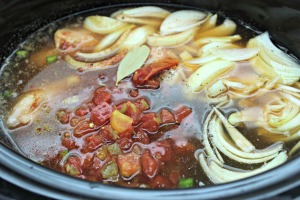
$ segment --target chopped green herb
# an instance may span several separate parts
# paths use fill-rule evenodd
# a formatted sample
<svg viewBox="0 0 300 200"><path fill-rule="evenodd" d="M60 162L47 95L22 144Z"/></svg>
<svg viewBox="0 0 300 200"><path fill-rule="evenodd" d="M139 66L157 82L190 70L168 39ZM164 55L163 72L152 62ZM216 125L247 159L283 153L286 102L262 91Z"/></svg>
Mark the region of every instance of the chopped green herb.
<svg viewBox="0 0 300 200"><path fill-rule="evenodd" d="M193 187L193 178L180 178L178 185L179 188L186 188Z"/></svg>
<svg viewBox="0 0 300 200"><path fill-rule="evenodd" d="M46 56L47 63L50 64L51 64L57 61L57 57L58 59L57 55L52 55L47 57Z"/></svg>
<svg viewBox="0 0 300 200"><path fill-rule="evenodd" d="M6 90L3 92L3 94L4 98L8 98L12 96L12 93L10 91Z"/></svg>
<svg viewBox="0 0 300 200"><path fill-rule="evenodd" d="M18 58L23 58L27 57L28 53L26 50L20 50L16 52Z"/></svg>

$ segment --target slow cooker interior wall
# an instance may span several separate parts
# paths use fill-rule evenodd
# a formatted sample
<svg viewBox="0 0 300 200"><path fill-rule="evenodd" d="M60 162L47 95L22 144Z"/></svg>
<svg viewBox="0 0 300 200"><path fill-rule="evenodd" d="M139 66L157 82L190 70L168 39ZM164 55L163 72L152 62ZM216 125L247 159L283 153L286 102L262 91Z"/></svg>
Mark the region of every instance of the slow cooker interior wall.
<svg viewBox="0 0 300 200"><path fill-rule="evenodd" d="M299 19L300 21L300 4L298 0L266 0L262 1L258 0L200 0L146 0L142 1L138 0L91 0L87 1L77 0L26 0L1 0L0 3L0 64L4 61L5 57L9 55L13 49L31 33L50 22L70 14L80 11L107 5L133 3L160 3L186 5L215 11L222 12L239 20L245 21L251 25L256 27L261 30L269 30L278 42L284 46L288 46L292 53L299 57L300 41L296 38L295 31L297 34L300 30Z"/></svg>

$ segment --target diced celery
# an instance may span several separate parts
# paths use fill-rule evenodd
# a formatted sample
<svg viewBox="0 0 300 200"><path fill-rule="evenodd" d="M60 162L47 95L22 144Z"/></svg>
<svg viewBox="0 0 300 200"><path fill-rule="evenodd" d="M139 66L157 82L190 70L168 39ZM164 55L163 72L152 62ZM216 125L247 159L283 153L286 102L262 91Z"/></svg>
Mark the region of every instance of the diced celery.
<svg viewBox="0 0 300 200"><path fill-rule="evenodd" d="M57 55L52 55L47 57L46 56L47 63L50 64L51 64L57 61L57 57L58 59Z"/></svg>
<svg viewBox="0 0 300 200"><path fill-rule="evenodd" d="M107 148L105 145L103 146L99 149L98 150L96 153L96 156L102 161L106 159L107 155Z"/></svg>

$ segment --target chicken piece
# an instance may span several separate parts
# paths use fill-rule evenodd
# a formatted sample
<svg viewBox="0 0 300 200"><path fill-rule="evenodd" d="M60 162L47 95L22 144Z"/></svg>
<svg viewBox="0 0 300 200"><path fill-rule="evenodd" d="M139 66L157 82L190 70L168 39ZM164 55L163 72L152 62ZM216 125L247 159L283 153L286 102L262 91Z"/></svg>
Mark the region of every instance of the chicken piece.
<svg viewBox="0 0 300 200"><path fill-rule="evenodd" d="M54 38L55 40L55 44L56 48L65 53L70 53L78 51L85 52L92 51L99 41L96 35L93 33L87 30L83 29L73 29L63 28L65 29L60 29L56 31Z"/></svg>
<svg viewBox="0 0 300 200"><path fill-rule="evenodd" d="M21 96L19 100L13 108L7 120L7 124L10 128L14 128L18 126L27 124L31 122L31 121L34 117L35 112L37 109L46 98L46 96L43 90L34 90L27 92Z"/></svg>

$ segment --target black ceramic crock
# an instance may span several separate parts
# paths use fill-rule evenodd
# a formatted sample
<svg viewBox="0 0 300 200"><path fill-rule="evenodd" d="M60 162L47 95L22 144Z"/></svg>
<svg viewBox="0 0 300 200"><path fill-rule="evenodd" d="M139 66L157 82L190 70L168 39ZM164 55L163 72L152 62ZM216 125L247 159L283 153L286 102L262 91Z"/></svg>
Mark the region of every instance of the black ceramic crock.
<svg viewBox="0 0 300 200"><path fill-rule="evenodd" d="M206 9L232 18L237 22L248 26L259 32L268 30L272 38L280 45L289 49L294 56L300 57L300 2L296 0L213 0L101 0L35 0L0 0L0 66L12 51L33 32L53 21L68 15L86 10L99 8L103 10L121 5L127 6L155 5L173 8ZM256 176L229 183L199 188L183 189L161 190L133 189L107 185L79 180L48 169L35 163L16 153L7 140L0 133L0 178L1 178L27 190L57 199L175 199L229 199L264 198L271 197L300 185L300 158L293 158L281 166Z"/></svg>

